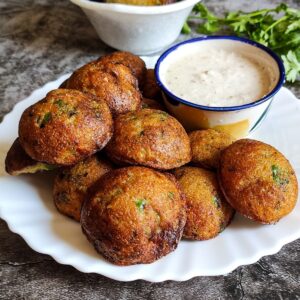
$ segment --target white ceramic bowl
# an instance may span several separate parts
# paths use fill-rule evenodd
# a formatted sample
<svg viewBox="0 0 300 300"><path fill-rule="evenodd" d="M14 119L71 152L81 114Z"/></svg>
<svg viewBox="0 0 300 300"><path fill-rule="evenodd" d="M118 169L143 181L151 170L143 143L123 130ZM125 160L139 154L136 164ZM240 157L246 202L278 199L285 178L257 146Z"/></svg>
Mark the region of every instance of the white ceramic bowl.
<svg viewBox="0 0 300 300"><path fill-rule="evenodd" d="M155 69L155 73L156 79L163 92L164 100L168 109L184 126L188 130L206 129L211 128L228 132L236 138L245 137L256 128L261 123L269 109L274 96L280 89L284 83L285 75L284 67L280 58L270 49L256 42L243 38L231 36L210 36L206 37L201 37L185 41L173 46L162 54L158 60ZM218 49L225 49L229 51L237 50L245 55L249 57L253 57L258 63L263 64L270 70L270 74L276 78L274 86L270 92L262 98L254 102L242 105L222 107L205 106L189 102L189 99L182 99L173 94L166 86L165 77L164 75L170 63L178 58L178 56L183 55L204 49L208 51L212 47Z"/></svg>
<svg viewBox="0 0 300 300"><path fill-rule="evenodd" d="M129 51L135 54L142 55L148 55L159 51L166 47L176 40L179 35L183 25L186 19L190 13L193 7L200 0L184 0L171 4L159 6L140 6L106 3L94 2L87 0L70 0L75 4L81 7L93 25L101 39L107 44L112 47L120 50Z"/></svg>

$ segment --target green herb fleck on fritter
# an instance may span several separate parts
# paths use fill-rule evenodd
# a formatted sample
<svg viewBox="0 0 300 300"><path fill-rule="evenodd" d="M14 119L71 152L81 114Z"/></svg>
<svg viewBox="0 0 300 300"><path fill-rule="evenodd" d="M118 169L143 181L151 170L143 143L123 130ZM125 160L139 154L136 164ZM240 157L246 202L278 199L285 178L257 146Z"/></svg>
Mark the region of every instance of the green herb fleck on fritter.
<svg viewBox="0 0 300 300"><path fill-rule="evenodd" d="M218 208L221 206L220 201L220 200L217 196L213 196L212 199L213 204Z"/></svg>
<svg viewBox="0 0 300 300"><path fill-rule="evenodd" d="M137 199L135 202L136 205L139 211L140 212L142 212L143 211L145 206L147 203L148 202L144 199Z"/></svg>
<svg viewBox="0 0 300 300"><path fill-rule="evenodd" d="M57 166L53 165L46 164L42 164L44 165L43 168L48 171L54 170L57 169Z"/></svg>
<svg viewBox="0 0 300 300"><path fill-rule="evenodd" d="M142 109L149 108L149 105L147 103L143 102L142 105Z"/></svg>
<svg viewBox="0 0 300 300"><path fill-rule="evenodd" d="M160 118L161 121L165 121L168 117L169 116L168 113L167 113L163 111L162 111L158 113L160 117Z"/></svg>
<svg viewBox="0 0 300 300"><path fill-rule="evenodd" d="M279 185L285 185L289 183L289 180L285 177L284 173L278 166L274 165L271 166L273 180Z"/></svg>
<svg viewBox="0 0 300 300"><path fill-rule="evenodd" d="M174 199L174 192L168 192L168 196L170 199Z"/></svg>
<svg viewBox="0 0 300 300"><path fill-rule="evenodd" d="M39 126L41 127L39 128L44 128L47 123L52 119L52 115L51 112L49 112L45 114Z"/></svg>
<svg viewBox="0 0 300 300"><path fill-rule="evenodd" d="M63 108L61 107L65 106L65 104L63 100L61 99L59 99L55 101L54 104L56 104L58 107Z"/></svg>

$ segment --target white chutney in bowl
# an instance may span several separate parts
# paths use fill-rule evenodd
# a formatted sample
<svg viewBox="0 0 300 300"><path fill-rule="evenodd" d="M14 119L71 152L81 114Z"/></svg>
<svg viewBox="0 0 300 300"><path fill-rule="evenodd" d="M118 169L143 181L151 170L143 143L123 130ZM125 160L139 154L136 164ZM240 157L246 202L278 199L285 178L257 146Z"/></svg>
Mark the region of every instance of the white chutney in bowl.
<svg viewBox="0 0 300 300"><path fill-rule="evenodd" d="M171 113L189 130L212 128L228 132L236 138L244 137L258 126L263 119L271 105L274 96L284 83L285 74L282 62L278 56L268 48L250 40L231 36L212 36L193 39L183 42L172 47L162 54L158 60L155 69L156 80L163 92L165 104Z"/></svg>

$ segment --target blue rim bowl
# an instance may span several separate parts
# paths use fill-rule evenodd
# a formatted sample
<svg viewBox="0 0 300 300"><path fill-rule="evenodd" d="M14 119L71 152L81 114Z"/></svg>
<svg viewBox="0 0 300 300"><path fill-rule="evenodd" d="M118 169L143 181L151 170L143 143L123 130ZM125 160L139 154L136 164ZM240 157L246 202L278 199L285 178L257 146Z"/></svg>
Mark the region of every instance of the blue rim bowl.
<svg viewBox="0 0 300 300"><path fill-rule="evenodd" d="M161 54L155 66L155 77L158 84L162 91L171 98L178 102L185 104L185 105L204 110L211 111L233 111L245 109L253 107L259 105L264 102L273 97L281 88L285 81L285 69L282 61L280 57L273 51L269 48L259 43L246 38L239 37L233 36L204 36L187 40L179 43L171 47ZM279 77L278 81L276 85L268 94L256 101L242 105L234 106L218 107L208 106L192 103L187 100L182 99L175 95L169 90L165 86L161 81L159 73L161 64L168 55L176 50L183 45L191 43L206 41L209 40L230 40L235 41L242 42L261 49L271 56L277 64L279 71Z"/></svg>

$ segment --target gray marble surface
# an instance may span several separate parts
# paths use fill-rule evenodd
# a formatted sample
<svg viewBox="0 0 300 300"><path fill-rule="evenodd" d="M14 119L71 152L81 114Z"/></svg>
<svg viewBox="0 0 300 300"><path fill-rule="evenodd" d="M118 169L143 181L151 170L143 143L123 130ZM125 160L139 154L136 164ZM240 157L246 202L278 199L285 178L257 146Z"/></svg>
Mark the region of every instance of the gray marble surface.
<svg viewBox="0 0 300 300"><path fill-rule="evenodd" d="M138 281L125 283L114 281L96 274L83 274L71 267L58 264L51 257L37 253L29 248L21 237L9 231L5 222L0 220L0 299L144 299L296 299L300 299L300 239L287 245L277 254L263 258L253 265L240 267L226 276L198 277L185 282L175 282L153 283ZM6 1L0 0L0 118L10 111L16 103L30 94L33 90L58 77L73 70L86 62L112 50L99 40L95 32L82 12L67 0L12 0ZM205 2L218 13L234 9L250 10L265 7L271 7L281 2L276 0L235 1L231 0L223 1L211 0ZM299 81L290 87L296 95L300 98L300 85ZM300 9L300 0L290 0L285 2ZM178 39L186 39L185 35Z"/></svg>

